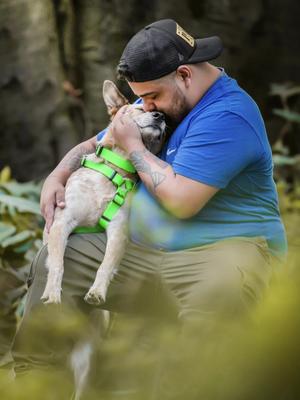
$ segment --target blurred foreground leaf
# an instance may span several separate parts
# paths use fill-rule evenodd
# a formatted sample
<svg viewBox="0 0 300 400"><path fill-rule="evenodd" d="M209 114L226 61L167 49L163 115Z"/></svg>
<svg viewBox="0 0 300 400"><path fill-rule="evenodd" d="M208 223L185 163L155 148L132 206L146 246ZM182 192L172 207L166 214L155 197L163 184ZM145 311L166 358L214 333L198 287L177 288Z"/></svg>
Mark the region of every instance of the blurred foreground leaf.
<svg viewBox="0 0 300 400"><path fill-rule="evenodd" d="M40 215L40 211L39 204L36 202L22 198L16 197L17 196L5 195L0 193L0 203L10 206L12 206L16 208L19 212L29 212L31 213Z"/></svg>

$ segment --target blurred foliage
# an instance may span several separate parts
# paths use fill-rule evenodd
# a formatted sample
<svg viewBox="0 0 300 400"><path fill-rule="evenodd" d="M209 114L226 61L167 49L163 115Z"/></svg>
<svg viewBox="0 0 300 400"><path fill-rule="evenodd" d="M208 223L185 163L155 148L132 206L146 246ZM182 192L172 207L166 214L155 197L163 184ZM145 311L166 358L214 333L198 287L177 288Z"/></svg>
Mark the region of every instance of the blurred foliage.
<svg viewBox="0 0 300 400"><path fill-rule="evenodd" d="M289 269L294 270L297 266L297 257L300 247L300 155L297 150L300 146L294 144L300 144L300 87L291 83L285 83L283 84L271 84L270 96L275 96L280 100L281 108L274 108L273 113L283 120L283 124L279 132L277 140L272 146L274 166L274 176L277 186L281 214L287 231L289 247Z"/></svg>
<svg viewBox="0 0 300 400"><path fill-rule="evenodd" d="M23 183L19 183L12 179L9 167L5 167L0 173L0 325L1 329L0 336L0 354L6 351L7 345L6 341L14 334L16 312L20 299L26 291L25 283L29 270L30 263L41 245L42 229L43 223L39 208L39 200L41 185L33 182Z"/></svg>
<svg viewBox="0 0 300 400"><path fill-rule="evenodd" d="M277 183L278 190L281 197L281 211L300 211L300 156L293 146L289 146L286 139L288 135L293 138L288 141L293 143L299 143L299 139L300 129L300 111L299 113L300 86L296 86L291 83L286 83L282 84L271 84L270 95L278 97L282 108L277 108L273 109L273 113L283 119L284 123L279 133L276 141L272 146L274 166L274 177Z"/></svg>
<svg viewBox="0 0 300 400"><path fill-rule="evenodd" d="M265 299L251 314L247 320L224 320L219 322L208 330L203 328L203 321L193 321L183 326L168 323L164 320L121 315L116 319L105 341L101 342L96 350L95 364L91 371L90 387L83 399L124 400L200 400L296 400L300 398L299 370L300 362L300 316L299 312L300 296L299 288L300 274L297 270L292 279L285 274L280 275ZM0 371L0 397L6 400L53 399L69 399L72 391L72 380L61 364L57 364L56 368L37 371L21 376L15 381L9 380L8 371ZM57 349L70 348L73 337L80 339L87 331L86 316L65 309L62 318L62 308L49 306L46 310L37 315L32 326L24 340L23 345L36 348L46 342L55 343Z"/></svg>

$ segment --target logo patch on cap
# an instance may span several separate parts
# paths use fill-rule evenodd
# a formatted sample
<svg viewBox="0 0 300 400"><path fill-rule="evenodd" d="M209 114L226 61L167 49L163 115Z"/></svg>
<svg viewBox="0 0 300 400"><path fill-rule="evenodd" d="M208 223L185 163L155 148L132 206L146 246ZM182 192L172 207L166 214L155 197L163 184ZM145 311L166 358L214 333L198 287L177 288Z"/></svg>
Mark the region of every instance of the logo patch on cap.
<svg viewBox="0 0 300 400"><path fill-rule="evenodd" d="M190 35L180 26L176 23L176 34L182 38L184 40L192 47L194 47L194 42L195 42L194 38Z"/></svg>

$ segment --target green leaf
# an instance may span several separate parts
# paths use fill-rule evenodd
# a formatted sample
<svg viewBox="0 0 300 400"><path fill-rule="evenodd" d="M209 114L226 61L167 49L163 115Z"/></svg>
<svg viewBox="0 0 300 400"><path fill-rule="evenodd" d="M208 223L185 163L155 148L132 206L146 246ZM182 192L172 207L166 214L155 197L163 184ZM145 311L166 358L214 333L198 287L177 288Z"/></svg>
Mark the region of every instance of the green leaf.
<svg viewBox="0 0 300 400"><path fill-rule="evenodd" d="M17 208L19 212L29 212L31 213L41 215L40 210L39 203L34 201L22 198L19 198L15 196L8 195L4 195L0 193L0 203L3 203Z"/></svg>
<svg viewBox="0 0 300 400"><path fill-rule="evenodd" d="M291 84L289 83L280 84L276 83L272 83L270 89L270 94L273 95L277 95L286 98L299 94L300 94L300 86L291 86Z"/></svg>
<svg viewBox="0 0 300 400"><path fill-rule="evenodd" d="M300 123L300 113L295 112L283 109L274 109L273 112L274 114L284 118L289 121L292 122Z"/></svg>
<svg viewBox="0 0 300 400"><path fill-rule="evenodd" d="M275 154L274 153L273 158L274 165L280 166L289 165L294 165L298 162L297 158L284 156L282 155Z"/></svg>
<svg viewBox="0 0 300 400"><path fill-rule="evenodd" d="M0 202L0 214L5 214L6 212L6 210L7 206L3 203Z"/></svg>
<svg viewBox="0 0 300 400"><path fill-rule="evenodd" d="M23 242L33 236L32 231L30 231L26 230L8 238L3 241L2 240L1 246L4 248Z"/></svg>
<svg viewBox="0 0 300 400"><path fill-rule="evenodd" d="M9 237L16 232L16 228L14 226L0 222L0 243L4 240Z"/></svg>
<svg viewBox="0 0 300 400"><path fill-rule="evenodd" d="M283 145L283 143L281 139L279 139L273 144L272 151L278 153L282 154L280 155L288 156L289 153L289 149Z"/></svg>
<svg viewBox="0 0 300 400"><path fill-rule="evenodd" d="M32 246L33 244L33 240L30 240L23 243L19 246L15 248L14 247L14 252L18 254L22 254L27 252ZM32 233L32 237L36 236L35 235L33 231L31 231Z"/></svg>
<svg viewBox="0 0 300 400"><path fill-rule="evenodd" d="M32 182L24 183L20 183L13 181L9 181L11 182L6 182L1 184L0 187L10 194L18 197L25 196L23 195L28 196L29 194L33 194L38 198L40 195L41 188L40 184L35 184Z"/></svg>
<svg viewBox="0 0 300 400"><path fill-rule="evenodd" d="M8 212L11 217L14 218L16 215L17 214L16 209L14 206L9 205L8 208Z"/></svg>

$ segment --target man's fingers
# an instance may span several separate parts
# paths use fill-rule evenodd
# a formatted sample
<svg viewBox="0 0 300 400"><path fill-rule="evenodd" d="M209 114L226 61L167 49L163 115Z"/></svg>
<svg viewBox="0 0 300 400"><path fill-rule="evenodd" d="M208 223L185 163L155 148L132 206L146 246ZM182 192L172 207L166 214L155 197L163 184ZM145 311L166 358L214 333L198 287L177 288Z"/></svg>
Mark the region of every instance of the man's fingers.
<svg viewBox="0 0 300 400"><path fill-rule="evenodd" d="M123 115L127 112L128 106L129 105L125 105L123 106L118 110L117 115Z"/></svg>
<svg viewBox="0 0 300 400"><path fill-rule="evenodd" d="M121 107L116 114L113 119L113 123L114 121L115 123L121 121L125 118L129 119L127 120L131 120L131 119L128 113L127 114L128 106L129 105L125 105Z"/></svg>
<svg viewBox="0 0 300 400"><path fill-rule="evenodd" d="M61 189L56 192L56 204L58 207L63 208L65 207L65 193L64 189Z"/></svg>
<svg viewBox="0 0 300 400"><path fill-rule="evenodd" d="M60 181L47 178L42 188L40 204L42 214L45 220L45 227L48 233L53 223L55 210L56 207L63 208L65 207L65 189Z"/></svg>
<svg viewBox="0 0 300 400"><path fill-rule="evenodd" d="M112 122L112 126L113 130L123 129L125 125L127 128L136 127L136 124L134 120L127 114L120 114L118 118L114 118L114 119Z"/></svg>

